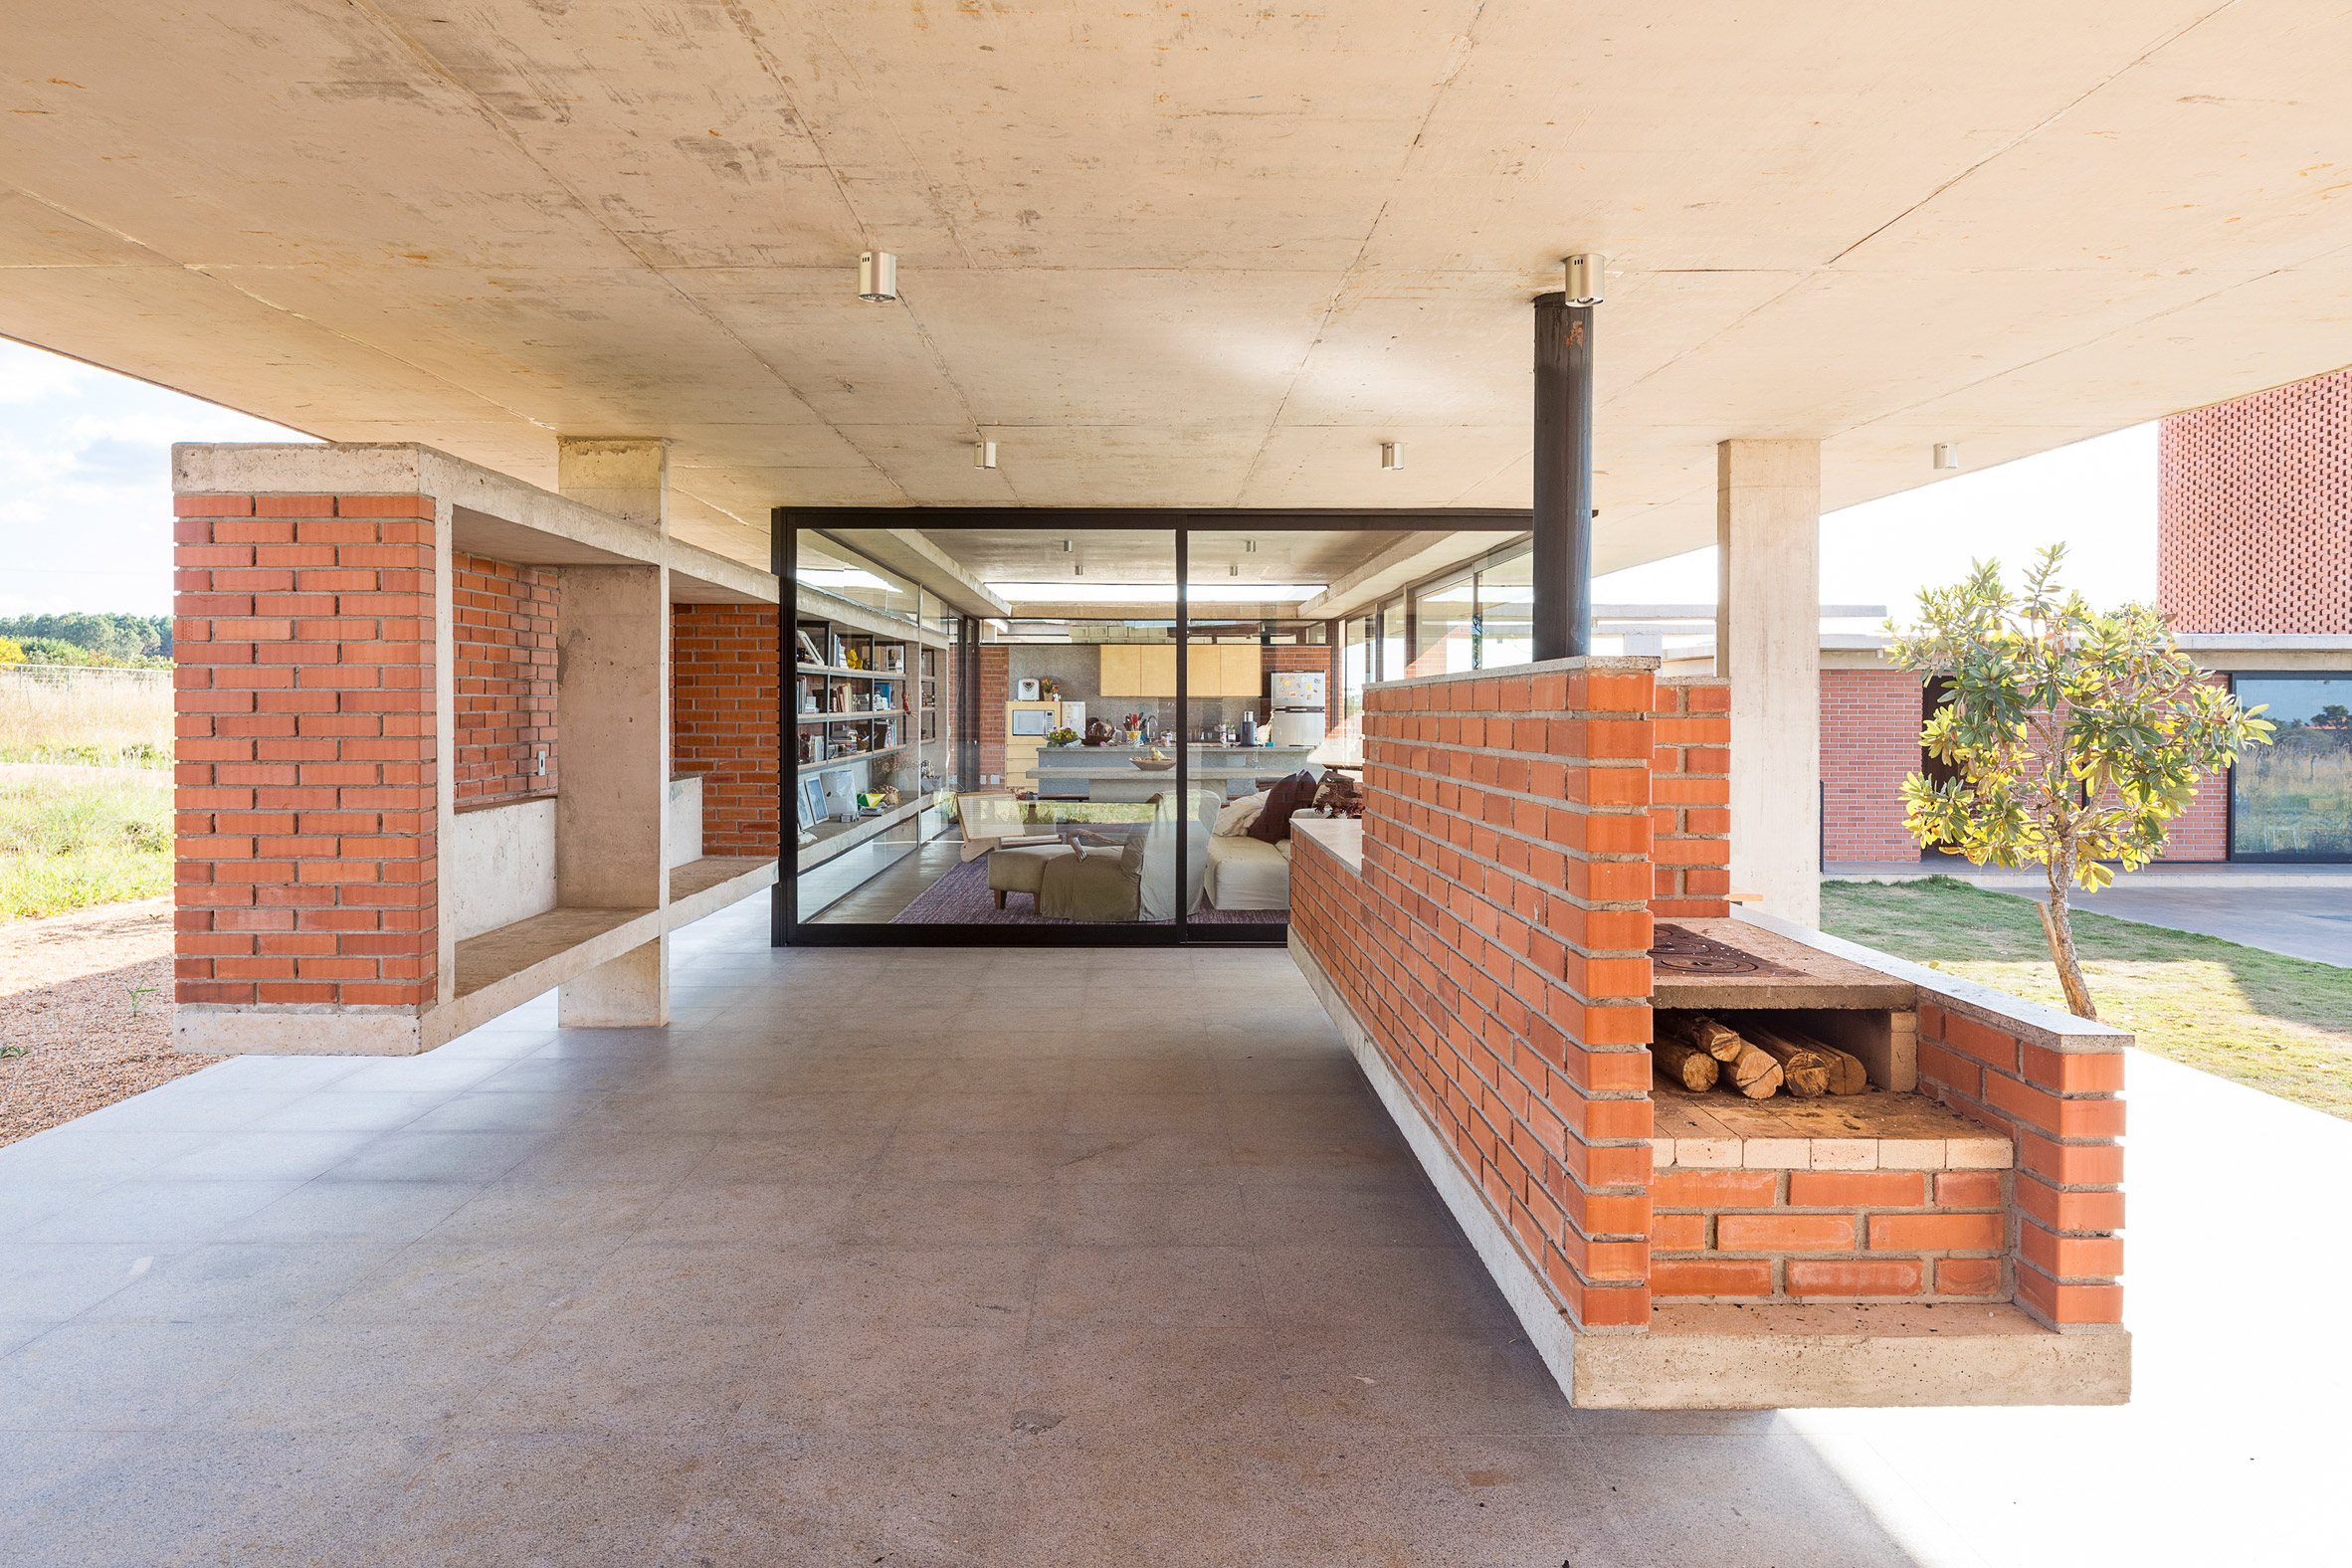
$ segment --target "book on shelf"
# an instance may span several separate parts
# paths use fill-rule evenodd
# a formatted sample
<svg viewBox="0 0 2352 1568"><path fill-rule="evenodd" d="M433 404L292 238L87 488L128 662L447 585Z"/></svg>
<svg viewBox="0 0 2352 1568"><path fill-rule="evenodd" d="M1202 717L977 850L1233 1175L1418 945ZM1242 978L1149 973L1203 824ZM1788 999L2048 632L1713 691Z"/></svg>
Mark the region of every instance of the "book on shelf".
<svg viewBox="0 0 2352 1568"><path fill-rule="evenodd" d="M843 669L851 668L847 660L848 649L844 639L837 633L829 634L830 658L828 662L831 668Z"/></svg>

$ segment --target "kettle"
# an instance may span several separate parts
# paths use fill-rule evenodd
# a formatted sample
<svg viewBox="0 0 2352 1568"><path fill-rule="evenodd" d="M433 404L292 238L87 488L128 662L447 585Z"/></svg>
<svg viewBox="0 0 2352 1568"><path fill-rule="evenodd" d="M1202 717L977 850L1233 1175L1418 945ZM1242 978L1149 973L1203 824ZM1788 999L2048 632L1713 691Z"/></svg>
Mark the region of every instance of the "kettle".
<svg viewBox="0 0 2352 1568"><path fill-rule="evenodd" d="M1258 746L1258 733L1254 710L1245 712L1238 729L1238 744L1242 746Z"/></svg>

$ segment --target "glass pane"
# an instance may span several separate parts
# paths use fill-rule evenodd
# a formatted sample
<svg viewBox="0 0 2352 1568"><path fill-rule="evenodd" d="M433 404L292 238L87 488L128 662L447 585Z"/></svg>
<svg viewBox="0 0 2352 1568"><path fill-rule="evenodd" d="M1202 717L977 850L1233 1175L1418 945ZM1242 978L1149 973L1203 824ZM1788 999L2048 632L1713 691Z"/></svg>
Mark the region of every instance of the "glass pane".
<svg viewBox="0 0 2352 1568"><path fill-rule="evenodd" d="M2238 677L2234 686L2242 704L2266 704L2263 716L2276 726L2271 745L2254 747L2242 755L2233 771L2233 842L2235 859L2338 861L2352 859L2352 675L2320 678Z"/></svg>
<svg viewBox="0 0 2352 1568"><path fill-rule="evenodd" d="M1391 681L1405 678L1408 667L1405 642L1407 625L1406 602L1402 595L1385 602L1378 615L1379 652L1374 679L1378 681Z"/></svg>
<svg viewBox="0 0 2352 1568"><path fill-rule="evenodd" d="M1158 766L1151 752L1175 730L1175 544L1172 530L939 529L924 537L1010 608L1010 616L979 624L976 643L957 642L962 625L928 586L921 598L924 643L905 686L912 737L924 767L924 807L865 843L800 872L800 918L825 923L1025 926L1168 923L1175 918L1181 881L1174 840L1181 815L1172 756ZM976 661L977 710L957 715L959 658Z"/></svg>
<svg viewBox="0 0 2352 1568"><path fill-rule="evenodd" d="M1417 644L1408 674L1415 677L1462 673L1475 669L1474 614L1475 610L1474 573L1466 571L1421 591L1415 598L1415 639Z"/></svg>
<svg viewBox="0 0 2352 1568"><path fill-rule="evenodd" d="M1478 574L1476 588L1479 634L1478 668L1487 669L1526 663L1532 659L1532 550L1523 551L1483 567Z"/></svg>
<svg viewBox="0 0 2352 1568"><path fill-rule="evenodd" d="M797 584L841 600L914 623L921 618L921 607L917 585L877 565L818 532L803 529L797 533L795 576Z"/></svg>
<svg viewBox="0 0 2352 1568"><path fill-rule="evenodd" d="M1371 679L1371 660L1377 647L1373 640L1374 617L1368 615L1349 619L1344 625L1340 665L1341 688L1337 737L1343 763L1360 764L1362 759L1362 716L1365 686Z"/></svg>

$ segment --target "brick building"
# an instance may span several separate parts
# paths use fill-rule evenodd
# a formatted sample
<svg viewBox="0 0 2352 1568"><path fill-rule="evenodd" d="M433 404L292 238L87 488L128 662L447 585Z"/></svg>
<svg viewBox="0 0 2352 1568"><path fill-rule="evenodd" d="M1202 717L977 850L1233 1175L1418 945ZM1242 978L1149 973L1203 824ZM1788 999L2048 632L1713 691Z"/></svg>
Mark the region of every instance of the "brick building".
<svg viewBox="0 0 2352 1568"><path fill-rule="evenodd" d="M2187 654L2280 726L2276 742L2250 755L2226 778L2207 781L2171 833L2167 863L2352 861L2352 731L2341 715L2352 702L2352 369L2168 418L2161 428L2158 527L2158 599ZM1917 738L1926 711L1918 682L1887 667L1871 638L1834 638L1821 651L1822 861L1831 868L1916 860L1922 852L1904 829L1898 785L1922 763Z"/></svg>

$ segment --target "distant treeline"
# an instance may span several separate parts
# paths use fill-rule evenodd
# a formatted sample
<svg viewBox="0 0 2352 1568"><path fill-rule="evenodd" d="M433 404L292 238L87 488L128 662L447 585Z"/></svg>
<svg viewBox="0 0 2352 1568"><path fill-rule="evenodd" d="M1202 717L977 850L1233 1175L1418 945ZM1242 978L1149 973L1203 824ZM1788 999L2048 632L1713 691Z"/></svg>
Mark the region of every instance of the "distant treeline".
<svg viewBox="0 0 2352 1568"><path fill-rule="evenodd" d="M0 618L0 663L17 663L148 667L169 663L172 644L172 618L119 614L77 612ZM21 658L9 658L12 649Z"/></svg>

